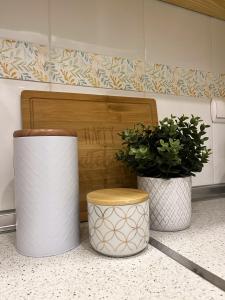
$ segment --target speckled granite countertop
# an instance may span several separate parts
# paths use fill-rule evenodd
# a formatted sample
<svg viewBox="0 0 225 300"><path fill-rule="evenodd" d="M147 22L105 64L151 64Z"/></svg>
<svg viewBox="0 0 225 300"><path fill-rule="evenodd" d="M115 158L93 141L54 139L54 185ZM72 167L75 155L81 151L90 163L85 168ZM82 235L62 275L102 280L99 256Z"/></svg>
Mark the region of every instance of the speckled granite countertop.
<svg viewBox="0 0 225 300"><path fill-rule="evenodd" d="M192 206L193 210L191 227L186 230L172 233L151 231L151 236L165 245L206 269L224 279L225 279L225 197L220 199L217 199L193 202Z"/></svg>
<svg viewBox="0 0 225 300"><path fill-rule="evenodd" d="M82 224L82 243L78 248L59 256L44 258L35 258L25 257L17 253L14 246L15 233L0 234L0 300L35 299L63 299L67 300L72 299L110 299L114 300L125 299L131 300L146 299L157 300L170 299L176 300L209 299L225 299L225 293L206 281L177 263L153 247L149 245L147 250L138 255L128 258L115 259L102 256L92 250L87 239L87 224Z"/></svg>

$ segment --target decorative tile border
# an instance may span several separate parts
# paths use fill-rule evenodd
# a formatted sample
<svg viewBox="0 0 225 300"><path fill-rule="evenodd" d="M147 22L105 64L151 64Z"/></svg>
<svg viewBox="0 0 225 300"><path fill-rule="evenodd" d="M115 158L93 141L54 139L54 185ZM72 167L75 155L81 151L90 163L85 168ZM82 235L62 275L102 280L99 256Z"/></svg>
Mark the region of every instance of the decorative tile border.
<svg viewBox="0 0 225 300"><path fill-rule="evenodd" d="M108 88L110 88L110 72L112 63L112 59L111 57L95 54L84 52L79 50L55 48L51 52L51 83L57 83L73 85L86 86Z"/></svg>
<svg viewBox="0 0 225 300"><path fill-rule="evenodd" d="M225 97L225 74L215 74L199 70L159 64L147 65L142 60L108 56L72 49L53 48L48 54L48 47L28 42L0 39L0 78L4 78L25 80L56 83L79 86L83 86L99 88L108 88L122 90L154 93L179 96L204 97L210 98L214 96Z"/></svg>
<svg viewBox="0 0 225 300"><path fill-rule="evenodd" d="M170 66L158 64L153 65L146 66L145 79L145 91L150 91L156 93L171 95L181 96L202 97L210 97L210 93L208 79L208 75L209 73L198 70L181 68L181 67Z"/></svg>
<svg viewBox="0 0 225 300"><path fill-rule="evenodd" d="M22 80L47 82L49 81L48 50L46 46L36 44L28 42L20 41L8 40L4 40L0 39L0 78L18 79Z"/></svg>
<svg viewBox="0 0 225 300"><path fill-rule="evenodd" d="M112 63L110 77L110 87L114 89L143 92L144 90L144 62L141 60L135 59L131 59L119 57L113 57L112 59Z"/></svg>

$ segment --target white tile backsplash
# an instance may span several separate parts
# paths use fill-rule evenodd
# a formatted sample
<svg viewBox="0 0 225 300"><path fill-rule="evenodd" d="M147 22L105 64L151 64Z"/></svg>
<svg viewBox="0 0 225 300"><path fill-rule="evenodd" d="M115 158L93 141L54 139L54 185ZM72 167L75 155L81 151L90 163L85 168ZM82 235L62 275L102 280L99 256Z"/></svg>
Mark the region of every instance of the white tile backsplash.
<svg viewBox="0 0 225 300"><path fill-rule="evenodd" d="M37 0L39 1L21 0L17 1L13 0L0 0L0 38L17 39L24 40L37 43L44 44L48 43L49 28L48 11L48 0Z"/></svg>
<svg viewBox="0 0 225 300"><path fill-rule="evenodd" d="M109 89L99 88L85 87L79 86L75 86L60 84L50 84L50 91L59 92L78 93L102 95L119 96L126 97L145 98L145 93L143 92L130 91L120 90Z"/></svg>
<svg viewBox="0 0 225 300"><path fill-rule="evenodd" d="M206 16L172 5L156 0L144 0L145 24L145 36L146 58L149 63L157 63L195 68L208 71L211 71L211 50L210 27L210 18Z"/></svg>
<svg viewBox="0 0 225 300"><path fill-rule="evenodd" d="M190 97L178 97L174 96L158 95L146 94L146 97L151 98L155 98L156 100L159 120L169 116L172 114L177 116L181 116L183 114L190 116L192 114L198 116L200 116L205 123L211 126L207 131L207 136L210 138L207 142L207 146L212 149L213 145L212 124L210 112L210 99L198 99ZM196 177L193 177L193 186L213 184L214 180L213 175L214 170L213 167L213 156L211 156L209 161L204 167L201 173L196 173Z"/></svg>
<svg viewBox="0 0 225 300"><path fill-rule="evenodd" d="M225 21L214 19L216 18L211 18L211 25L212 45L212 71L218 73L225 73Z"/></svg>
<svg viewBox="0 0 225 300"><path fill-rule="evenodd" d="M17 39L48 45L50 31L52 47L74 48L107 55L145 58L147 62L201 69L225 74L225 22L155 0L42 0L36 1L22 0L18 1L10 0L6 1L0 0L0 38ZM169 115L193 114L200 115L205 122L213 126L207 131L210 138L208 145L214 150L210 162L204 167L203 171L193 179L193 186L225 182L225 124L211 124L209 100L186 97L181 97L146 94L142 92L137 92L62 85L14 80L0 79L0 136L1 140L0 171L0 210L13 208L13 141L12 137L13 131L21 127L20 93L23 89L102 94L136 97L147 97L156 99L159 119ZM49 20L49 3L51 12Z"/></svg>
<svg viewBox="0 0 225 300"><path fill-rule="evenodd" d="M225 183L225 124L213 124L213 149L212 147L213 153L213 158L214 166L213 164L214 170L214 184Z"/></svg>
<svg viewBox="0 0 225 300"><path fill-rule="evenodd" d="M0 128L1 149L0 162L0 210L4 210L14 208L13 181L14 172L13 169L13 132L18 129L21 129L21 114L20 95L23 90L40 90L49 91L49 84L45 83L28 82L24 81L14 80L0 79L0 121L1 119Z"/></svg>
<svg viewBox="0 0 225 300"><path fill-rule="evenodd" d="M128 57L144 57L144 44L143 21L143 1L137 0L64 0L50 0L52 44L55 46L73 47L83 50L109 55L118 55Z"/></svg>

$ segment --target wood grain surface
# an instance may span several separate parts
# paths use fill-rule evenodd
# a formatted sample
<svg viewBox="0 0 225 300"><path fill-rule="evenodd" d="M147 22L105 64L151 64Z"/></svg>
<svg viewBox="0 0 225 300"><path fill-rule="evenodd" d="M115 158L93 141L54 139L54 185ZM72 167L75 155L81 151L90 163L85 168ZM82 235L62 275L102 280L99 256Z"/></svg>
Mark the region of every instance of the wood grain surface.
<svg viewBox="0 0 225 300"><path fill-rule="evenodd" d="M103 189L94 191L87 194L87 200L88 202L96 205L117 206L136 204L143 202L147 200L149 195L145 192L141 190L137 189L121 188L116 188L112 189Z"/></svg>
<svg viewBox="0 0 225 300"><path fill-rule="evenodd" d="M225 20L225 0L161 0L161 1L176 5L187 9L201 13L207 15L224 20Z"/></svg>
<svg viewBox="0 0 225 300"><path fill-rule="evenodd" d="M80 216L82 221L87 220L87 202L86 197L89 192L100 189L121 187L130 188L136 188L136 176L132 174L119 162L115 160L115 153L121 146L121 140L117 133L127 128L133 127L135 123L141 122L145 124L149 124L156 125L158 121L157 114L156 103L154 99L150 99L123 97L104 96L83 94L33 91L23 91L21 97L23 128L40 129L45 128L75 130L78 136L80 191Z"/></svg>
<svg viewBox="0 0 225 300"><path fill-rule="evenodd" d="M21 137L38 136L70 136L77 137L77 134L75 130L59 129L21 129L23 130L18 130L14 132L13 137Z"/></svg>

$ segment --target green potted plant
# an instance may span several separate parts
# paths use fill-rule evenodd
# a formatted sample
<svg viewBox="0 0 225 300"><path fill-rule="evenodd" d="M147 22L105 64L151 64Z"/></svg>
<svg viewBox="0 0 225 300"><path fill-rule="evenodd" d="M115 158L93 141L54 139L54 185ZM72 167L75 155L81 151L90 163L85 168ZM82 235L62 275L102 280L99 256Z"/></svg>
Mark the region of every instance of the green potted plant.
<svg viewBox="0 0 225 300"><path fill-rule="evenodd" d="M206 147L204 142L208 140L206 136L206 129L210 125L205 125L201 119L197 116L188 117L184 115L180 117L171 116L170 118L164 118L157 126L153 127L140 124L135 125L134 128L125 130L120 133L123 143L123 147L116 154L116 158L137 173L138 177L138 188L148 192L150 199L150 219L151 229L162 231L175 231L184 229L190 226L191 218L191 177L202 170L204 164L208 162L209 155L211 150Z"/></svg>

